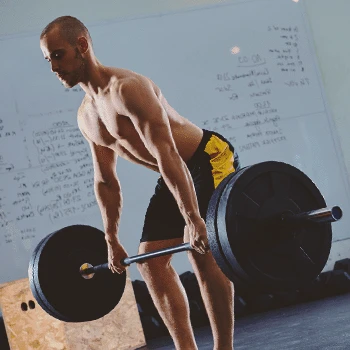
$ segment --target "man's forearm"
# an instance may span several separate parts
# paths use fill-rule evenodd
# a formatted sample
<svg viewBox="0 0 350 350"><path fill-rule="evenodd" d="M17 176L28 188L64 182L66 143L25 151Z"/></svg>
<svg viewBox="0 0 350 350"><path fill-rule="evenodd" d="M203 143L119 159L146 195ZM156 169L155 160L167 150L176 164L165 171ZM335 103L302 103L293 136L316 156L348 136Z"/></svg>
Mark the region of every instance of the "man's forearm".
<svg viewBox="0 0 350 350"><path fill-rule="evenodd" d="M179 207L179 209L187 225L192 223L196 220L200 219L200 214L196 194L191 175L185 163L176 151L174 153L162 157L162 159L158 159L158 166L165 182L172 193Z"/></svg>
<svg viewBox="0 0 350 350"><path fill-rule="evenodd" d="M99 205L107 241L112 241L117 239L119 225L122 206L122 196L120 186L118 180L116 180L109 183L101 182L95 182L95 191L96 199Z"/></svg>

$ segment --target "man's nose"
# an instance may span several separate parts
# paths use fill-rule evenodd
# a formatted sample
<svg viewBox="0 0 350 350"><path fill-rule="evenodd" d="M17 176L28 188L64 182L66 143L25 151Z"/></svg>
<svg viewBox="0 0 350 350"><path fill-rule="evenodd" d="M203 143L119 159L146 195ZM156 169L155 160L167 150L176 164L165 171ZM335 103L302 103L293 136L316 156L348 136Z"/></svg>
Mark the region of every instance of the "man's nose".
<svg viewBox="0 0 350 350"><path fill-rule="evenodd" d="M51 70L54 74L55 73L59 71L59 68L57 64L53 62L51 64Z"/></svg>

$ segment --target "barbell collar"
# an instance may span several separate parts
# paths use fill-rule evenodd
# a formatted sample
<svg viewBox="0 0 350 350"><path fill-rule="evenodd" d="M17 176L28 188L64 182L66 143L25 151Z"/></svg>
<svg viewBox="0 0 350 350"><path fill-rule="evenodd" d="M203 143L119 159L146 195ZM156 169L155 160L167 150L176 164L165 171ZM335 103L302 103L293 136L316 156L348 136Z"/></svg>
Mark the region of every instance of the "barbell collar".
<svg viewBox="0 0 350 350"><path fill-rule="evenodd" d="M307 221L311 221L317 223L329 223L337 221L341 219L343 214L342 209L338 206L333 206L335 207L317 209L317 210L310 211L297 214L283 214L281 217L282 221L286 223L293 222Z"/></svg>
<svg viewBox="0 0 350 350"><path fill-rule="evenodd" d="M149 259L162 256L180 252L184 251L193 250L190 243L182 243L182 244L175 246L162 249L130 257L124 258L126 259L121 260L122 265L127 266L135 262L142 262ZM80 272L84 277L89 275L93 277L93 273L94 274L100 271L109 270L108 263L105 263L100 265L92 266L88 263L84 263L80 268Z"/></svg>

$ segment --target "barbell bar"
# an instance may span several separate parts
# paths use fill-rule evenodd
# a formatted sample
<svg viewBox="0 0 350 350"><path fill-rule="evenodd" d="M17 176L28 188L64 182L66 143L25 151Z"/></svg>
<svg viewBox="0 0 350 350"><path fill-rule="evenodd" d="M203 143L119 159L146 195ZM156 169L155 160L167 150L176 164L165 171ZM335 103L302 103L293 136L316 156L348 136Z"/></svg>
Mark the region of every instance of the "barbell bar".
<svg viewBox="0 0 350 350"><path fill-rule="evenodd" d="M121 260L121 265L128 266L133 263L142 262L149 259L162 256L176 253L185 251L194 250L189 243L182 243L182 244L175 246L165 248L154 251L141 254L134 256L128 257ZM108 263L104 263L96 266L92 266L92 265L88 263L84 263L80 268L80 272L85 279L87 275L89 279L92 278L94 274L104 270L109 270Z"/></svg>
<svg viewBox="0 0 350 350"><path fill-rule="evenodd" d="M323 208L307 212L300 213L295 215L294 213L281 214L278 218L274 216L274 220L284 222L294 222L307 221L307 220L318 223L334 222L340 220L342 216L342 210L338 205L330 208ZM194 250L189 243L182 243L182 244L162 249L125 258L121 260L121 265L128 266L133 263L139 263L149 259L180 252ZM84 278L91 278L100 271L109 269L108 263L106 263L94 266L88 263L84 263L80 268L80 272ZM265 223L268 219L264 219Z"/></svg>
<svg viewBox="0 0 350 350"><path fill-rule="evenodd" d="M206 219L209 247L217 264L227 277L235 283L235 287L251 290L272 292L298 289L315 280L325 266L331 249L332 237L331 223L339 220L342 216L342 211L339 206L327 207L325 200L312 180L300 170L286 163L271 161L256 164L241 169L223 179L212 195L208 208ZM110 271L106 262L108 255L104 232L87 225L73 225L65 227L46 236L38 245L32 255L28 271L31 289L40 306L53 317L68 322L82 322L97 319L109 313L118 303L122 297L126 282L126 273L118 274ZM121 262L126 266L132 263L192 249L188 242L177 246L126 258Z"/></svg>

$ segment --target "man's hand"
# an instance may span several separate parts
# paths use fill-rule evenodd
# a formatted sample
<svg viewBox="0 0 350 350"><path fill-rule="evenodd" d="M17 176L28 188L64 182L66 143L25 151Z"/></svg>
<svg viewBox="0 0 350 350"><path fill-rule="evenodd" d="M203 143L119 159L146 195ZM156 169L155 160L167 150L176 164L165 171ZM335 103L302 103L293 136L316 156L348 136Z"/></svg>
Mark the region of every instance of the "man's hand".
<svg viewBox="0 0 350 350"><path fill-rule="evenodd" d="M107 242L108 254L108 266L110 270L114 273L116 273L120 274L124 272L126 268L126 266L122 265L120 261L127 257L128 257L128 255L124 248L120 243L119 241L114 241L112 242Z"/></svg>
<svg viewBox="0 0 350 350"><path fill-rule="evenodd" d="M194 222L185 226L185 232L187 231L188 236L191 247L195 249L198 253L203 254L204 254L209 251L209 247L207 235L207 231L205 221L201 218L200 218Z"/></svg>

